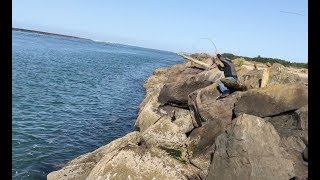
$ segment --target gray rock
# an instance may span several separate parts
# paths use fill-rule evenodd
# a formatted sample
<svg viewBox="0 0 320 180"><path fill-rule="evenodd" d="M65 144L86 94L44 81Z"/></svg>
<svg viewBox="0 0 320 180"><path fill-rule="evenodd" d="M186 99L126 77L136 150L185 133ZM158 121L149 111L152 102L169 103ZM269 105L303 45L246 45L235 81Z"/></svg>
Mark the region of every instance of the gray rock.
<svg viewBox="0 0 320 180"><path fill-rule="evenodd" d="M235 103L243 92L235 92L231 94L225 98L221 99L216 99L221 95L217 88L217 82L211 85L194 92L189 95L189 103L188 101L189 108L192 112L194 118L196 122L194 125L197 127L201 126L203 122L214 121L220 121L224 125L230 123L233 118L233 111Z"/></svg>
<svg viewBox="0 0 320 180"><path fill-rule="evenodd" d="M306 146L300 138L296 136L291 136L289 137L281 137L281 144L284 148L286 151L288 155L286 158L292 160L294 167L294 176L301 176L307 173L308 173L308 167L306 163L304 162L302 154L303 154L303 150L304 150Z"/></svg>
<svg viewBox="0 0 320 180"><path fill-rule="evenodd" d="M188 95L194 91L210 85L211 84L213 84L209 81L196 81L194 77L193 77L188 80L189 81L181 82L175 82L167 84L165 84L163 88L161 90L159 95L158 102L159 102L164 105L168 104L173 105L180 107L184 107L187 108L188 106Z"/></svg>
<svg viewBox="0 0 320 180"><path fill-rule="evenodd" d="M294 170L293 163L291 160L284 158L287 156L286 151L284 151L280 144L280 137L272 125L261 118L252 115L242 114L242 115L233 120L233 124L229 126L226 132L218 136L215 143L216 147L212 162L210 166L208 177L206 179L210 180L221 179L227 180L240 179L244 179L248 180L253 179L272 179L287 180L294 176Z"/></svg>
<svg viewBox="0 0 320 180"><path fill-rule="evenodd" d="M298 109L308 104L308 91L306 86L302 84L288 84L284 85L280 84L257 89L252 89L242 94L241 98L236 102L234 110L235 114L238 116L243 113L249 114L261 117L273 116L281 113Z"/></svg>
<svg viewBox="0 0 320 180"><path fill-rule="evenodd" d="M269 76L268 83L269 85L280 84L297 83L301 82L302 80L299 76L299 75L291 73L288 72L288 68L278 63L274 63L269 69Z"/></svg>
<svg viewBox="0 0 320 180"><path fill-rule="evenodd" d="M246 86L247 89L259 88L260 86L263 73L263 70L252 70L250 71L245 74L241 76L237 76L239 77L239 81Z"/></svg>
<svg viewBox="0 0 320 180"><path fill-rule="evenodd" d="M303 156L304 160L308 162L308 147L306 147L303 152Z"/></svg>
<svg viewBox="0 0 320 180"><path fill-rule="evenodd" d="M190 162L197 167L202 170L202 174L207 175L210 162L211 156L214 151L214 147L215 147L214 143L217 136L221 134L223 132L223 128L219 122L220 121L210 121L202 126L193 130L189 136L186 142L187 147L189 156Z"/></svg>
<svg viewBox="0 0 320 180"><path fill-rule="evenodd" d="M180 131L184 133L188 133L194 129L193 122L191 114L192 113L188 110L184 109L170 106L165 106L160 108L160 111L163 110L167 113L170 118L171 116L171 121L176 125L179 127Z"/></svg>
<svg viewBox="0 0 320 180"><path fill-rule="evenodd" d="M269 117L264 118L264 119L273 124L273 125L281 137L285 137L286 138L291 136L295 136L300 138L304 144L307 144L308 142L308 131L299 129L299 116L296 115L296 112L283 114L277 116Z"/></svg>
<svg viewBox="0 0 320 180"><path fill-rule="evenodd" d="M277 116L269 117L265 118L268 122L272 123L275 128L279 134L281 138L281 144L287 152L288 156L286 157L294 162L294 175L297 176L301 176L307 173L308 173L308 167L305 163L302 155L305 148L308 141L308 131L299 129L298 127L300 116L297 115L297 111L298 111L299 112L307 107L303 107L303 109L301 107L299 110L285 114L284 114Z"/></svg>
<svg viewBox="0 0 320 180"><path fill-rule="evenodd" d="M145 148L134 146L127 146L118 153L111 157L104 157L92 170L87 178L88 179L108 179L112 180L125 179L176 179L187 180L187 177L195 175L199 173L197 168L188 164L182 162L173 157L163 150L156 148L147 149Z"/></svg>
<svg viewBox="0 0 320 180"><path fill-rule="evenodd" d="M163 115L161 115L158 111L159 105L160 105L157 100L157 96L151 96L148 100L142 107L140 110L139 114L136 121L134 125L135 129L141 132L145 131L148 128L158 121Z"/></svg>
<svg viewBox="0 0 320 180"><path fill-rule="evenodd" d="M187 78L183 80L181 80L182 78L177 77L175 81L165 84L163 88L161 89L158 100L160 103L165 105L168 104L186 108L188 107L188 95L194 91L205 87L210 85L217 80L222 76L222 72L221 72L216 68L208 71L202 71L202 72L195 75L190 76Z"/></svg>
<svg viewBox="0 0 320 180"><path fill-rule="evenodd" d="M305 106L295 111L295 115L298 121L297 123L298 129L303 130L308 130L308 106Z"/></svg>
<svg viewBox="0 0 320 180"><path fill-rule="evenodd" d="M62 169L55 171L52 172L47 175L47 179L49 180L66 179L70 179L79 180L86 179L88 175L89 175L93 168L95 168L99 161L104 158L112 156L118 153L119 150L129 144L137 145L140 141L140 133L138 132L132 132L121 138L117 139L106 145L92 152L82 155L71 161L64 167Z"/></svg>
<svg viewBox="0 0 320 180"><path fill-rule="evenodd" d="M149 147L153 146L157 147L161 146L170 147L182 147L184 146L184 142L187 138L186 134L181 131L179 127L175 124L171 122L171 119L165 117L163 118L162 118L157 122L142 133L142 138L145 142L148 148Z"/></svg>

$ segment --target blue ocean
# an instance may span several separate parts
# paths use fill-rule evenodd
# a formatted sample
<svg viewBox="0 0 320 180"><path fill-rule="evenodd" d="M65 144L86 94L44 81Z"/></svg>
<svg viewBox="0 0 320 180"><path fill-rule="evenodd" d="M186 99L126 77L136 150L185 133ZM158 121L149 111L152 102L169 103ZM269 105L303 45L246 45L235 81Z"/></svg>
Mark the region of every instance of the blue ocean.
<svg viewBox="0 0 320 180"><path fill-rule="evenodd" d="M145 93L143 86L146 79L151 76L154 69L173 65L185 61L180 57L172 52L108 43L72 38L17 31L12 31L12 158L12 179L46 179L46 175L50 172L58 169L70 160L78 156L94 150L134 130L134 124L138 114L138 108L144 97Z"/></svg>

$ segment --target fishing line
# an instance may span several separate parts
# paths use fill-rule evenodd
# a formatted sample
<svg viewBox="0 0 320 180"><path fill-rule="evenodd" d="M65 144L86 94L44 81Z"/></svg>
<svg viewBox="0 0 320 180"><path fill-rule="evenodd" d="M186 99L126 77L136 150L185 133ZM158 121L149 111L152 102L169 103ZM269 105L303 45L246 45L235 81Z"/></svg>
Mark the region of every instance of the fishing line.
<svg viewBox="0 0 320 180"><path fill-rule="evenodd" d="M303 16L305 15L299 13L286 11L281 11L279 12L292 14Z"/></svg>
<svg viewBox="0 0 320 180"><path fill-rule="evenodd" d="M217 53L217 49L215 44L211 39L207 38L199 38L202 39L206 39L210 41L214 46Z"/></svg>

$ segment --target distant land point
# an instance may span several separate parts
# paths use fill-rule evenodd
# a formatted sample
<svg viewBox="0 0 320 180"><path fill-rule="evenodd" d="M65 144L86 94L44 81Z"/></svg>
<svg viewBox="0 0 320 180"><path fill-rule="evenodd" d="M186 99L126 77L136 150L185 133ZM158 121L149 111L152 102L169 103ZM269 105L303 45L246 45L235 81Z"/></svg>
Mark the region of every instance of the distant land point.
<svg viewBox="0 0 320 180"><path fill-rule="evenodd" d="M58 34L54 33L45 32L33 30L18 28L16 28L12 27L12 30L16 31L29 32L42 34L49 35L64 37L73 38L87 40L93 41L90 39L79 37L67 35Z"/></svg>

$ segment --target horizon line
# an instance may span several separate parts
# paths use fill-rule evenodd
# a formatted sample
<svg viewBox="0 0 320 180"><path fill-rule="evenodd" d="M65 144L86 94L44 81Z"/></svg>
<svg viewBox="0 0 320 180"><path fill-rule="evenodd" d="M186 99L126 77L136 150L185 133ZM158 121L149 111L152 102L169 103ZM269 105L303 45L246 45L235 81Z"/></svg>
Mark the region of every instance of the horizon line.
<svg viewBox="0 0 320 180"><path fill-rule="evenodd" d="M128 44L124 44L116 42L97 41L96 41L92 39L81 37L76 36L72 35L68 35L62 34L54 33L43 31L36 30L32 29L28 29L22 28L12 27L12 30L26 32L36 33L48 35L64 37L70 38L74 38L79 39L88 40L99 43L99 42L108 43L118 44L121 45L135 47L154 50L161 51L163 51L177 54L178 52L166 50L150 48L151 47L145 47L133 45ZM308 59L307 62L297 62L286 60L282 60L292 63L302 63L306 64L308 63ZM207 53L205 52L192 52L195 53ZM237 56L241 56L232 53L228 53L230 54L236 55ZM252 57L247 56L245 57L253 58L255 57ZM280 59L278 58L272 58L275 59ZM224 52L227 53L229 52ZM267 58L269 57L264 57ZM189 53L191 53L190 51Z"/></svg>

